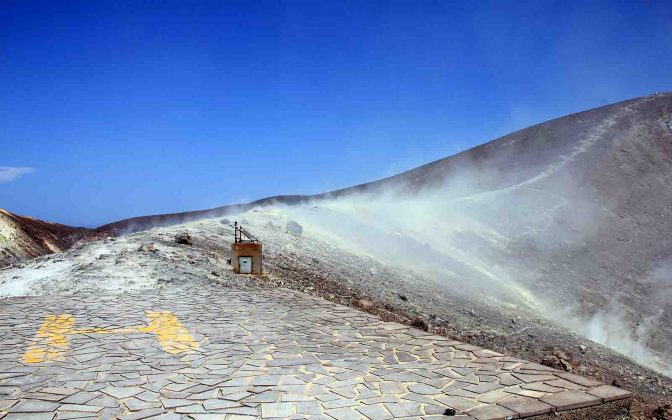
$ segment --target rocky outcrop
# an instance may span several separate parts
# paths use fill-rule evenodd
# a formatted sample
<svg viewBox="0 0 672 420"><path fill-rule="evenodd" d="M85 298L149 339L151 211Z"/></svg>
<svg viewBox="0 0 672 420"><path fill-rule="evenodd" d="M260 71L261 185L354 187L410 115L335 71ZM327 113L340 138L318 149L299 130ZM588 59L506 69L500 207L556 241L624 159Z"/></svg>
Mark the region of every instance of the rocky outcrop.
<svg viewBox="0 0 672 420"><path fill-rule="evenodd" d="M189 234L185 232L180 232L182 233L177 234L175 238L175 242L179 244L187 245L191 245L193 244L191 236Z"/></svg>
<svg viewBox="0 0 672 420"><path fill-rule="evenodd" d="M289 221L286 225L286 232L294 236L300 237L301 236L303 232L303 228L298 222L294 221Z"/></svg>

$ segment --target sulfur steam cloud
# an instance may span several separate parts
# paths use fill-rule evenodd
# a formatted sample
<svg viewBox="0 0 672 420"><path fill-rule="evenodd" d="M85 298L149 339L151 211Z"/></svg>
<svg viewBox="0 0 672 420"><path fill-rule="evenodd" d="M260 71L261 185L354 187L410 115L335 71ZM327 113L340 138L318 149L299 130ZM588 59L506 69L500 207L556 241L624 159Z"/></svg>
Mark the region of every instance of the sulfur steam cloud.
<svg viewBox="0 0 672 420"><path fill-rule="evenodd" d="M464 171L441 185L410 192L406 189L392 187L322 199L295 206L275 205L271 211L288 220L297 220L305 229L304 233L356 254L370 257L382 263L410 269L435 282L448 295L457 295L479 301L485 299L535 312L670 376L669 361L651 339L669 309L669 296L660 296L654 299L655 306L641 302L628 302L616 296L606 296L599 291L612 286L611 279L591 275L594 265L573 265L564 255L576 252L599 238L606 210L592 201L593 192L570 178L544 177L541 183L512 183L502 188L484 189L482 179L497 176L473 171ZM655 267L647 281L657 282L661 289L669 290L672 263ZM586 291L594 287L594 295Z"/></svg>

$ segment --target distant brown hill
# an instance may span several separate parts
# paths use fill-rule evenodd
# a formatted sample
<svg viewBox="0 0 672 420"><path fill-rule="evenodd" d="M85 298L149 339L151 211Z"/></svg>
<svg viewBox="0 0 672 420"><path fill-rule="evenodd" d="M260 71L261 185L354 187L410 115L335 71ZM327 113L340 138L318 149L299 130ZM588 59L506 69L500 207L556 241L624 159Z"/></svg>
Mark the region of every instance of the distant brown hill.
<svg viewBox="0 0 672 420"><path fill-rule="evenodd" d="M59 252L72 246L85 235L89 233L90 229L76 228L17 215L0 208L0 268L19 261L51 253Z"/></svg>

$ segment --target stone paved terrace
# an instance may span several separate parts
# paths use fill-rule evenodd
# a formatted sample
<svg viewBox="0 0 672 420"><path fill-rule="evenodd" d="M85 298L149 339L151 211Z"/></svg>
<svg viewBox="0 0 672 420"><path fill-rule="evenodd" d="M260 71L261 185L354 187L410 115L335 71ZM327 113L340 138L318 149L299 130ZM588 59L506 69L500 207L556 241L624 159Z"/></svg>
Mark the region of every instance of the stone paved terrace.
<svg viewBox="0 0 672 420"><path fill-rule="evenodd" d="M611 405L629 406L630 394L620 389L395 323L382 322L377 317L293 291L260 289L238 290L204 287L191 290L172 289L129 295L9 298L0 301L0 419L145 418L241 419L246 418L312 418L337 419L442 418L447 409L455 410L455 415L482 419L526 417L576 409L595 410Z"/></svg>

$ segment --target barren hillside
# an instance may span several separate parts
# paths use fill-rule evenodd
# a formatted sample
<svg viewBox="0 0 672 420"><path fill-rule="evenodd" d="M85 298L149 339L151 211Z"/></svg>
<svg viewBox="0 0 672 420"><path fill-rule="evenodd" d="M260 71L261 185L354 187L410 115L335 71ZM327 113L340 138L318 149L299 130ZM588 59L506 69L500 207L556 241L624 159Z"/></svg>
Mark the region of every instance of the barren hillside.
<svg viewBox="0 0 672 420"><path fill-rule="evenodd" d="M668 205L672 200L672 93L643 97L571 115L527 128L464 152L379 181L314 196L273 197L242 206L226 206L210 210L130 219L100 227L101 231L114 234L174 224L205 217L215 217L265 206L271 208L288 206L286 213L333 243L352 252L364 254L385 263L413 269L427 275L452 294L482 295L529 307L631 357L666 366L670 362L657 360L672 344L672 296L667 292L672 281L672 213Z"/></svg>
<svg viewBox="0 0 672 420"><path fill-rule="evenodd" d="M46 222L28 217L24 217L13 214L0 208L0 268L13 263L43 255L61 251L70 247L86 233L87 229L71 227L55 223Z"/></svg>

